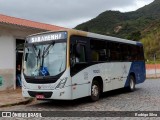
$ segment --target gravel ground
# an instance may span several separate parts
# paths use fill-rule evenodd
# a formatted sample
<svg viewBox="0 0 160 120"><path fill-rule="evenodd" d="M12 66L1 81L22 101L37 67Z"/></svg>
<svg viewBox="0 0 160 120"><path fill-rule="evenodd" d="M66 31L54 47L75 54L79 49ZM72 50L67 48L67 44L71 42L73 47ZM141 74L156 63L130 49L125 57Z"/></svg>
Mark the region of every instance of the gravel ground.
<svg viewBox="0 0 160 120"><path fill-rule="evenodd" d="M143 83L138 85L136 85L136 90L133 92L127 92L123 89L115 90L110 92L106 92L101 98L99 101L93 103L88 100L88 98L85 98L72 101L35 101L32 103L28 105L13 106L11 107L1 108L1 111L51 111L160 111L160 80L156 79L149 79L151 80L147 80ZM89 117L81 118L82 117L76 118L72 118L74 117L69 118L63 117L65 118L56 117L58 118L53 118L59 120L71 119L75 120L76 119L81 120L85 119L88 120L95 119L93 120L106 119L104 120L111 119L112 118L99 118L100 117L94 118ZM113 117L112 119L115 120L124 120L124 118L117 117ZM137 120L137 118L136 117L132 118L127 118L126 116L125 120L131 120L129 119ZM158 118L151 118L147 117L149 118L138 118L141 119L148 119L148 120L152 119L156 119L158 120ZM51 119L49 118L41 118L42 120L45 119ZM18 119L20 118L15 118Z"/></svg>

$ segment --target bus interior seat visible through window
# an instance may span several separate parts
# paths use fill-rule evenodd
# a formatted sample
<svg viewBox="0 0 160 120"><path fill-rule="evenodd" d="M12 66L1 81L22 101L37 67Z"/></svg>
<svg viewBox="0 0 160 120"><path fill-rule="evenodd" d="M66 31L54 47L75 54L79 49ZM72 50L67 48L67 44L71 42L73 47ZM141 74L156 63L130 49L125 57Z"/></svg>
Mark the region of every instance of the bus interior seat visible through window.
<svg viewBox="0 0 160 120"><path fill-rule="evenodd" d="M101 49L99 52L99 61L107 61L108 57L107 54L106 49Z"/></svg>
<svg viewBox="0 0 160 120"><path fill-rule="evenodd" d="M93 50L92 53L92 61L99 61L99 56L98 52L97 52Z"/></svg>

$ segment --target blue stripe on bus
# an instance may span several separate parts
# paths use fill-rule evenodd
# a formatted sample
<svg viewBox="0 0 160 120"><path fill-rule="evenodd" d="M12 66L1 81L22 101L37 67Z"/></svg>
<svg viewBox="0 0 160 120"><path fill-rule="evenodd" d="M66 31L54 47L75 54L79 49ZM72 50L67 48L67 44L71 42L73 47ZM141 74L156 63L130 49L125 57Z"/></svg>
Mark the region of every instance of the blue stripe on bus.
<svg viewBox="0 0 160 120"><path fill-rule="evenodd" d="M144 45L140 42L136 42L136 45L140 46Z"/></svg>
<svg viewBox="0 0 160 120"><path fill-rule="evenodd" d="M143 62L132 62L131 65L127 79L125 85L125 87L129 86L129 76L132 72L133 73L135 74L136 84L143 83L145 81L146 77L145 62L141 61Z"/></svg>

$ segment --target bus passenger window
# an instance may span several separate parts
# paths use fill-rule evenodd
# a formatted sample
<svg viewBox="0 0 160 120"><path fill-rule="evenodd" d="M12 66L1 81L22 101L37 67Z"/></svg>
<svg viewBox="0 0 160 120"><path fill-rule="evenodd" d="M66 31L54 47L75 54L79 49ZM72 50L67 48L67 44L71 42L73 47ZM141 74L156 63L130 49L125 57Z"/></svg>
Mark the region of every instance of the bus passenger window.
<svg viewBox="0 0 160 120"><path fill-rule="evenodd" d="M106 50L107 49L102 49L100 50L99 51L99 61L107 61L108 57L107 59L108 56Z"/></svg>
<svg viewBox="0 0 160 120"><path fill-rule="evenodd" d="M93 50L92 49L91 55L92 61L99 61L99 55L97 51Z"/></svg>
<svg viewBox="0 0 160 120"><path fill-rule="evenodd" d="M94 39L96 40L91 40L90 44L91 46L91 51L90 49L91 53L91 61L94 62L103 62L108 60L108 56L110 56L106 54L108 53L107 50L107 42L102 40Z"/></svg>
<svg viewBox="0 0 160 120"><path fill-rule="evenodd" d="M85 48L85 46L83 45L77 45L76 54L76 62L86 62Z"/></svg>

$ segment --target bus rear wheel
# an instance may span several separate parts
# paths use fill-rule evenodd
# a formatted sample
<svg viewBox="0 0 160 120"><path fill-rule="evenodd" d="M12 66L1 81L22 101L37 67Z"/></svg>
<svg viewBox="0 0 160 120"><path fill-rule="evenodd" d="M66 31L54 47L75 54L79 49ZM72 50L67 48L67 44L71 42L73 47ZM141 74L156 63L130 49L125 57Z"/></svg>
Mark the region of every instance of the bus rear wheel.
<svg viewBox="0 0 160 120"><path fill-rule="evenodd" d="M131 93L132 92L135 90L135 78L131 75L130 74L129 81L129 85L128 89Z"/></svg>
<svg viewBox="0 0 160 120"><path fill-rule="evenodd" d="M91 101L94 101L92 102L99 100L100 96L100 87L99 82L94 80L92 83L91 90Z"/></svg>

